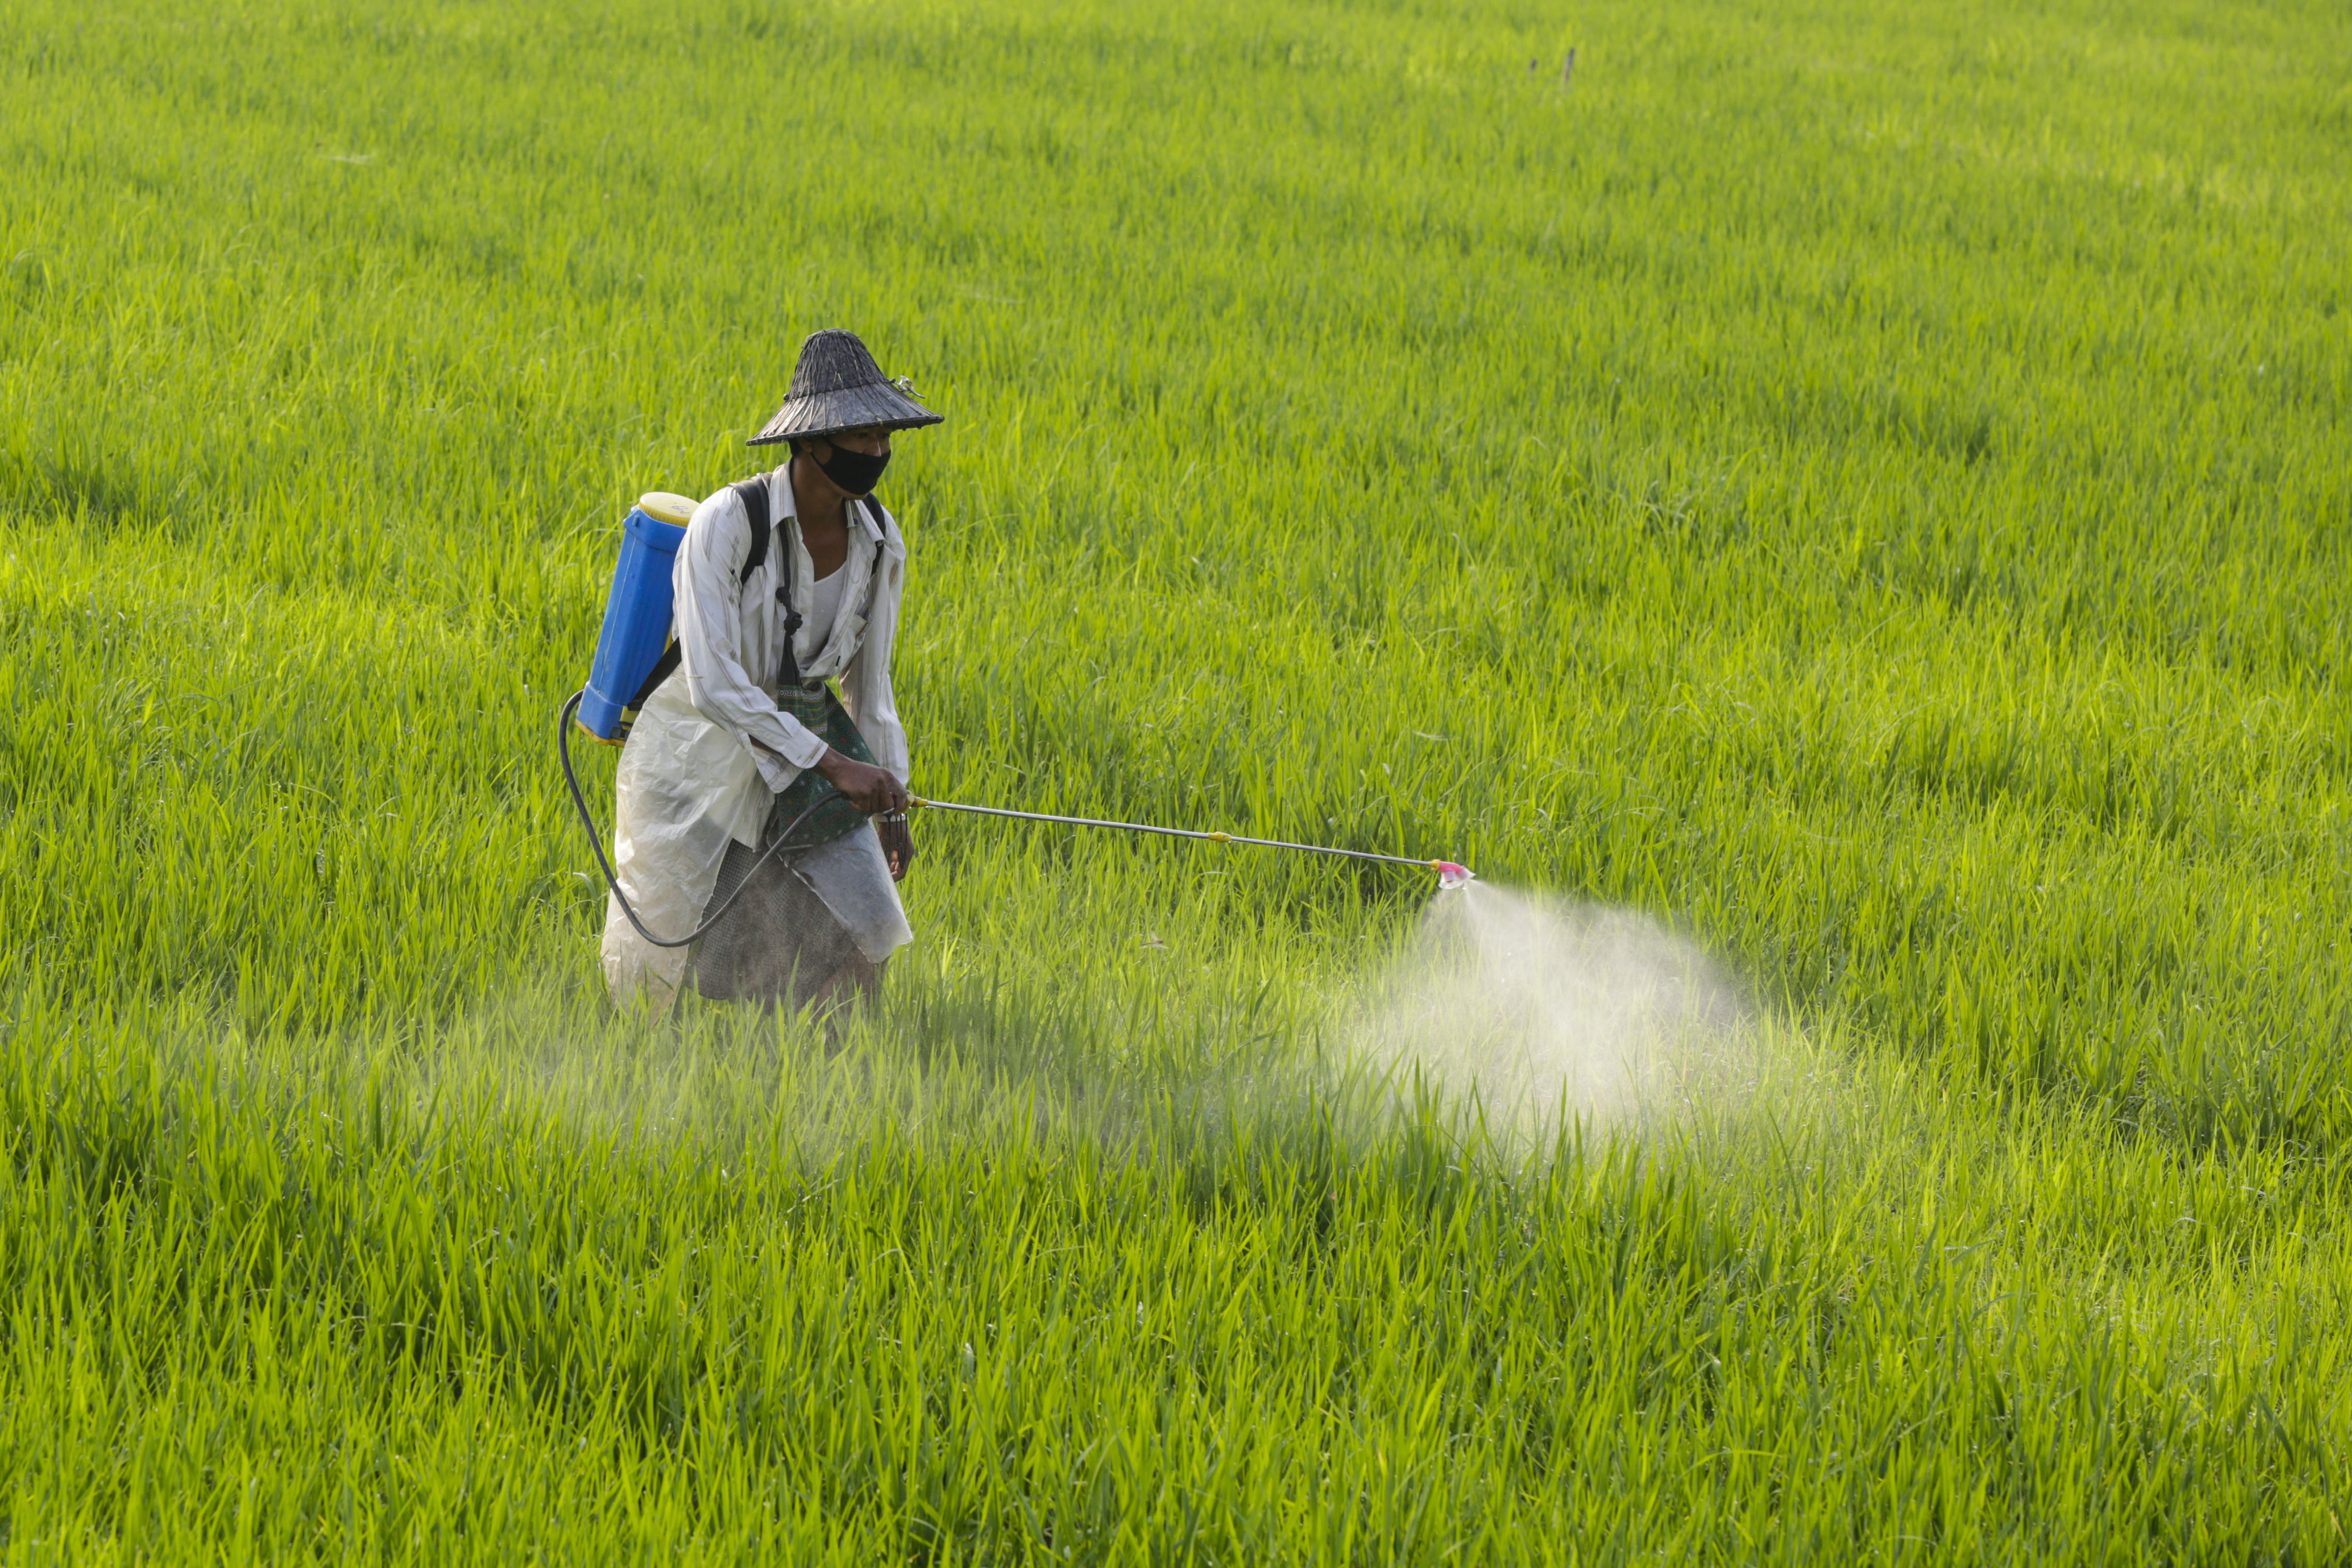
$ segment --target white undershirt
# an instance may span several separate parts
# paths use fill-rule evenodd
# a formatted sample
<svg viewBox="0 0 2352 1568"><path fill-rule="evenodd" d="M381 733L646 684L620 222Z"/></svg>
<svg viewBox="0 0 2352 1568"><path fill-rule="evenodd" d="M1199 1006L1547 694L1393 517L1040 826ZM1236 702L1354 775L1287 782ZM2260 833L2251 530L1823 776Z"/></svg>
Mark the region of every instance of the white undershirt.
<svg viewBox="0 0 2352 1568"><path fill-rule="evenodd" d="M816 579L813 585L810 605L803 618L803 630L811 648L822 651L829 641L838 615L847 574L845 564L825 576Z"/></svg>

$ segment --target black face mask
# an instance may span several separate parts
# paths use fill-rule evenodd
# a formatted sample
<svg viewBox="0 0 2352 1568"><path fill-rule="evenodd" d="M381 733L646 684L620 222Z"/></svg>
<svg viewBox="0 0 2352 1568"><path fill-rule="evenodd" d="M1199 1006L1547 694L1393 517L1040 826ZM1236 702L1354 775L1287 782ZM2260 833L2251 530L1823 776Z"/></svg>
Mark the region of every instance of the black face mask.
<svg viewBox="0 0 2352 1568"><path fill-rule="evenodd" d="M888 464L890 454L869 455L834 444L830 457L818 461L817 466L830 481L852 497L862 497L872 492Z"/></svg>

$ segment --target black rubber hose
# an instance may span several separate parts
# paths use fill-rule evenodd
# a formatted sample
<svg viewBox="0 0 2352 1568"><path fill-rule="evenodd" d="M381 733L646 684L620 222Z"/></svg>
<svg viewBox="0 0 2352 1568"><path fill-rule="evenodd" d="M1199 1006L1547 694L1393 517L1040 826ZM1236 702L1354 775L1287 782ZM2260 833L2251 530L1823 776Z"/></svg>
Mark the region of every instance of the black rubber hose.
<svg viewBox="0 0 2352 1568"><path fill-rule="evenodd" d="M789 842L793 832L830 797L822 796L799 814L753 863L733 891L712 915L686 937L671 940L657 937L647 929L621 889L579 784L568 750L569 731L585 690L571 695L559 714L559 754L567 784L607 885L632 926L647 942L661 948L684 948L713 929L751 884L753 874Z"/></svg>

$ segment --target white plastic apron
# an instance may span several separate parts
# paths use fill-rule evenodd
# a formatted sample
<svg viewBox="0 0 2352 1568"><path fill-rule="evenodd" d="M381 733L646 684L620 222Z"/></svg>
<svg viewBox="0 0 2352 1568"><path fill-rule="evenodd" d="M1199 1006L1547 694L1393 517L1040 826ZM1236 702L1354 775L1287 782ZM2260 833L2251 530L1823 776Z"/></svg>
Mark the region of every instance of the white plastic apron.
<svg viewBox="0 0 2352 1568"><path fill-rule="evenodd" d="M697 927L711 893L730 839L754 847L774 796L761 779L747 742L703 717L688 704L685 680L665 681L636 716L616 770L615 874L622 889L646 926L661 938L684 937ZM640 995L658 1012L667 1009L681 984L689 950L656 947L640 938L615 900L610 899L601 955L614 1002L625 1007Z"/></svg>

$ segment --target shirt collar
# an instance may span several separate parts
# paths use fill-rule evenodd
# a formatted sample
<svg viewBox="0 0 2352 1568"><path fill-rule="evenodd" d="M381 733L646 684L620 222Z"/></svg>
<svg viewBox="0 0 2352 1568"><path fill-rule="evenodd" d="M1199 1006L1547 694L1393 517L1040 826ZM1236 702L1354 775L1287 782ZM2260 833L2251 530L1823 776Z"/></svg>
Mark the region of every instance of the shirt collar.
<svg viewBox="0 0 2352 1568"><path fill-rule="evenodd" d="M773 515L781 519L792 519L797 531L796 505L787 462L770 473ZM893 555L899 553L882 527L877 524L863 500L846 502L846 511L868 545L885 544L887 552Z"/></svg>
<svg viewBox="0 0 2352 1568"><path fill-rule="evenodd" d="M866 503L861 500L848 503L848 510L855 517L856 525L868 543L881 542L884 538L883 532L875 522L871 512Z"/></svg>

